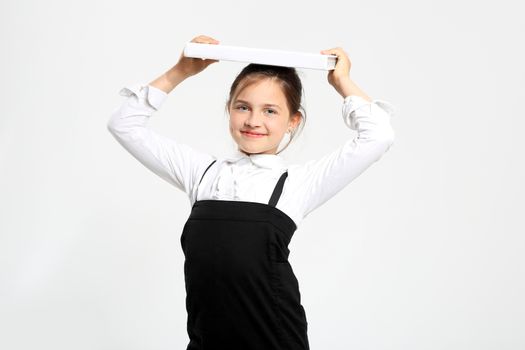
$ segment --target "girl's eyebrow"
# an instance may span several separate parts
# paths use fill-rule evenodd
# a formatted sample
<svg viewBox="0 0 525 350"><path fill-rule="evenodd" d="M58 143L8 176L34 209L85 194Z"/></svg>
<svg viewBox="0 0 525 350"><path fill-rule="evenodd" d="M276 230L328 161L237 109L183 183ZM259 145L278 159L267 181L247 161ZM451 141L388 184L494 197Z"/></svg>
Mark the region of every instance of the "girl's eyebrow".
<svg viewBox="0 0 525 350"><path fill-rule="evenodd" d="M273 104L269 104L267 103L263 105L266 106L270 106L275 107L279 109L281 109L281 107L277 105ZM251 104L247 101L239 99L238 99L234 102L238 103L237 102L247 103L246 104L250 105Z"/></svg>

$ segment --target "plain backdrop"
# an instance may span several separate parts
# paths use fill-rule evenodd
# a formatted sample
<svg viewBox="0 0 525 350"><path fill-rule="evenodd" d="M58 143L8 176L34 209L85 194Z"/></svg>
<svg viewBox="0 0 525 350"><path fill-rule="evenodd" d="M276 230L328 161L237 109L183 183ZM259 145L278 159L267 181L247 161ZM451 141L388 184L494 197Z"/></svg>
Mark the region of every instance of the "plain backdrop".
<svg viewBox="0 0 525 350"><path fill-rule="evenodd" d="M185 292L180 234L191 209L186 195L145 168L119 145L106 128L111 112L125 100L117 92L128 84L149 83L176 63L186 42L201 34L211 36L224 44L319 53L324 48L343 47L352 62L350 76L371 98L387 100L397 108L392 123L397 136L390 150L359 177L305 219L290 243L290 261L299 281L312 350L342 349L525 349L525 330L524 145L525 57L522 12L512 1L345 1L325 2L285 1L60 1L10 0L0 4L1 47L0 182L0 349L147 350L183 349L187 346ZM245 63L223 61L188 79L171 92L161 109L152 116L149 124L157 132L216 155L226 155L233 147L224 108L229 87ZM298 69L305 91L303 105L307 112L307 125L298 139L282 154L290 162L303 162L323 156L357 135L342 122L342 97L328 84L326 71Z"/></svg>

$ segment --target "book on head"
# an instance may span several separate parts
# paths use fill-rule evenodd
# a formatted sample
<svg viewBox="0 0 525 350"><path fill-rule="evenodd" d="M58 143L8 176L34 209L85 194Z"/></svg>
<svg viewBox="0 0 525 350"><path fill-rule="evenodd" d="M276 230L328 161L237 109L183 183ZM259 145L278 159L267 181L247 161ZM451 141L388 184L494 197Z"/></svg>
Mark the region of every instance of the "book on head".
<svg viewBox="0 0 525 350"><path fill-rule="evenodd" d="M300 68L323 70L331 70L335 69L337 59L337 55L328 55L293 51L289 51L272 49L256 48L215 44L188 42L184 48L184 56L196 58L242 62L271 65Z"/></svg>

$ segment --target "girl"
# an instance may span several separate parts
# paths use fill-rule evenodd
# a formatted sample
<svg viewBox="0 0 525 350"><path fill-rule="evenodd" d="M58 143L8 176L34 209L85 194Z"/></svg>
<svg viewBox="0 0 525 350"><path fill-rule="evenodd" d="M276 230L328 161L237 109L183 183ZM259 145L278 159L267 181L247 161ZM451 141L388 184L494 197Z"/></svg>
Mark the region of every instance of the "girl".
<svg viewBox="0 0 525 350"><path fill-rule="evenodd" d="M357 130L358 135L324 157L301 164L288 165L279 154L278 147L286 134L293 140L300 124L304 125L307 116L300 109L302 85L294 68L254 64L247 65L236 78L231 87L226 107L229 115L229 132L238 147L230 157L217 157L158 134L147 126L150 116L159 109L169 93L184 80L202 71L216 60L180 57L176 65L146 86L138 84L123 88L119 93L129 98L112 114L107 127L118 142L146 167L188 195L192 209L181 235L180 242L185 256L184 269L186 290L187 330L190 340L186 350L209 349L248 350L309 350L306 313L301 303L299 285L288 259L289 253L288 244L301 221L311 212L339 192L386 152L393 143L394 132L390 124L393 107L385 101L372 100L349 78L350 60L340 47L320 52L339 56L336 67L328 73L328 81L343 98L343 120L350 129ZM202 35L191 40L199 43L218 44L218 40Z"/></svg>

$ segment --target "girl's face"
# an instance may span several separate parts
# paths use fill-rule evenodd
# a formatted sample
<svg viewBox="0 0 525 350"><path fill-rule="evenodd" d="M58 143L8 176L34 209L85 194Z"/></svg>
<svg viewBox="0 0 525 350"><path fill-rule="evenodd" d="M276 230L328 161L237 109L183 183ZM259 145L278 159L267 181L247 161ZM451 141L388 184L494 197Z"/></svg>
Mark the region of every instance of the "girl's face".
<svg viewBox="0 0 525 350"><path fill-rule="evenodd" d="M294 128L300 121L300 113L290 118L285 96L280 88L279 84L269 79L264 79L245 88L230 105L229 114L230 112L230 132L235 141L239 145L239 150L249 154L275 154L284 135L289 128Z"/></svg>

